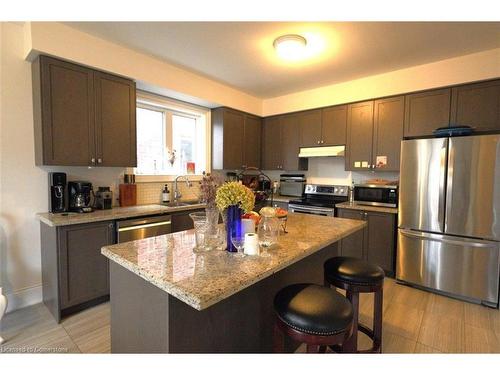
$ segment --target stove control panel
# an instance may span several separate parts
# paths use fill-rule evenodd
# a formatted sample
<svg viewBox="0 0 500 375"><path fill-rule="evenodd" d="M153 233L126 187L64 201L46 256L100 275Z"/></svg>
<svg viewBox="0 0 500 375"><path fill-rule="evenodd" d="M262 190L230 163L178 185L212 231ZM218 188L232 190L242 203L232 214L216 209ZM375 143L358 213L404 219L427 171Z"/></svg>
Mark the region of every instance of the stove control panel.
<svg viewBox="0 0 500 375"><path fill-rule="evenodd" d="M348 192L349 190L348 186L332 185L323 185L307 184L304 191L306 195L307 194L329 195L336 196L348 196Z"/></svg>

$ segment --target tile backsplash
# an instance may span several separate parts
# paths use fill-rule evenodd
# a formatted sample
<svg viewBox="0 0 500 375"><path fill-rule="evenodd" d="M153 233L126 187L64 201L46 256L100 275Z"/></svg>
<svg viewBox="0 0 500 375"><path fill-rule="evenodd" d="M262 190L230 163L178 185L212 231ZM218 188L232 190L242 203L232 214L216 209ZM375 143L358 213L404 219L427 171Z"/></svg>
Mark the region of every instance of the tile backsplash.
<svg viewBox="0 0 500 375"><path fill-rule="evenodd" d="M162 198L162 191L165 184L167 184L170 192L170 199L173 200L173 182L153 182L149 183L137 183L137 205L152 204L157 204L161 202ZM199 181L192 181L192 186L188 188L184 180L178 182L178 188L182 195L181 200L193 200L199 198L200 187Z"/></svg>

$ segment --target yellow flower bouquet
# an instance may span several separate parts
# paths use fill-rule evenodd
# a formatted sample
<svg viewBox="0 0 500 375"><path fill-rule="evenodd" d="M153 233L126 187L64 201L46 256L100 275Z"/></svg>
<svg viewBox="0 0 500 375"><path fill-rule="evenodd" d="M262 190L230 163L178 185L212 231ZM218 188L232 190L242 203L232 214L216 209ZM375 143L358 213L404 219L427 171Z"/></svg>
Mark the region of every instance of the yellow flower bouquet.
<svg viewBox="0 0 500 375"><path fill-rule="evenodd" d="M253 192L247 187L243 185L238 182L227 182L225 183L217 189L215 202L219 210L223 211L231 206L237 206L243 210L244 212L248 212L253 210L255 202L255 197Z"/></svg>

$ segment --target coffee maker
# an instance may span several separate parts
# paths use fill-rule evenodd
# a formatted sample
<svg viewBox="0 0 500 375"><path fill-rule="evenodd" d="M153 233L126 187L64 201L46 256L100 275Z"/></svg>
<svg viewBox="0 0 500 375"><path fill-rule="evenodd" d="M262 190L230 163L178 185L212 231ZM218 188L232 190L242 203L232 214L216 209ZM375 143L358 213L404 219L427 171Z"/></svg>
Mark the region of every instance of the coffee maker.
<svg viewBox="0 0 500 375"><path fill-rule="evenodd" d="M93 194L92 184L90 182L80 181L71 181L68 183L69 199L69 211L84 213L93 211L91 201Z"/></svg>
<svg viewBox="0 0 500 375"><path fill-rule="evenodd" d="M67 197L66 188L66 184L67 178L66 173L58 172L50 172L49 175L49 212L54 213L66 212L66 195Z"/></svg>

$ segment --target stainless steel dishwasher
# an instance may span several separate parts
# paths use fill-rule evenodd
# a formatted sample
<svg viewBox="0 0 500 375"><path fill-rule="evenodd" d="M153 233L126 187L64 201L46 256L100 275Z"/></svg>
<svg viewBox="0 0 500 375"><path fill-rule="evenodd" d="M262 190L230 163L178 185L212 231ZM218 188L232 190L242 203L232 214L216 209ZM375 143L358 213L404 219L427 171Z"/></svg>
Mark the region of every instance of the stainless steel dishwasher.
<svg viewBox="0 0 500 375"><path fill-rule="evenodd" d="M163 215L161 216L157 216L124 220L117 221L117 242L120 243L131 241L167 234L172 232L172 224L170 215Z"/></svg>

